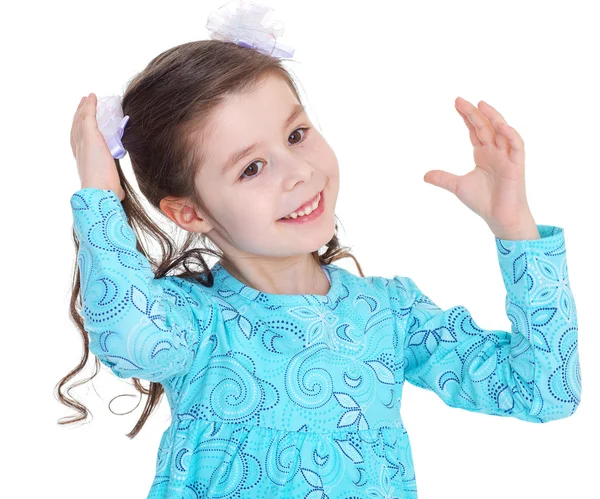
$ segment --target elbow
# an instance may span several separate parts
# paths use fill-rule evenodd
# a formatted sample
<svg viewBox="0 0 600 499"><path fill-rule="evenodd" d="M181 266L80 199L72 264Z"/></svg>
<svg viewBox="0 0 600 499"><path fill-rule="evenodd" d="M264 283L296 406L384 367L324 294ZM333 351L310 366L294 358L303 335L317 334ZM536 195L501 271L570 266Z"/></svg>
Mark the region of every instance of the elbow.
<svg viewBox="0 0 600 499"><path fill-rule="evenodd" d="M564 389L558 393L552 392L552 396L544 396L543 401L546 407L542 407L541 413L545 415L545 422L569 418L575 414L580 404L582 388L580 374L570 383L566 383Z"/></svg>
<svg viewBox="0 0 600 499"><path fill-rule="evenodd" d="M155 357L148 355L148 356L132 358L132 356L122 352L103 351L96 343L90 343L90 350L98 359L102 364L106 366L119 378L125 379L133 377L153 382L160 382L186 371L189 367L193 358L193 352L185 349L173 349L169 352L163 352L159 355Z"/></svg>
<svg viewBox="0 0 600 499"><path fill-rule="evenodd" d="M544 410L535 415L527 412L527 416L519 418L529 422L540 423L547 423L568 418L574 415L578 408L581 401L577 400L571 403L566 403L550 405Z"/></svg>
<svg viewBox="0 0 600 499"><path fill-rule="evenodd" d="M551 421L565 419L570 417L574 415L578 408L580 404L580 400L579 399L571 404L565 404L561 406L556 408L555 410L547 420L547 421Z"/></svg>
<svg viewBox="0 0 600 499"><path fill-rule="evenodd" d="M187 345L178 328L168 330L145 318L129 314L119 322L118 327L112 328L97 328L89 327L88 332L90 336L89 350L118 377L124 379L133 377L155 382L167 379L180 373L188 368L193 357L193 348Z"/></svg>

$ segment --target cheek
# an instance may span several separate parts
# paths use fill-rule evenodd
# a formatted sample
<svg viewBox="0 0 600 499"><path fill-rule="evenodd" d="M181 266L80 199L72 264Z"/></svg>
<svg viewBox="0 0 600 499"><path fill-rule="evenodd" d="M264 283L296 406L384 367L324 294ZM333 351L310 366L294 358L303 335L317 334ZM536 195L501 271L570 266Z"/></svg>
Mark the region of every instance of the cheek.
<svg viewBox="0 0 600 499"><path fill-rule="evenodd" d="M315 147L315 156L316 164L318 164L325 175L332 179L337 178L339 174L339 167L337 158L333 150L325 139L320 134Z"/></svg>
<svg viewBox="0 0 600 499"><path fill-rule="evenodd" d="M228 215L228 219L232 229L240 233L255 232L262 226L268 225L273 222L272 218L274 217L273 212L272 200L264 196L257 195L244 198L238 198L230 207Z"/></svg>

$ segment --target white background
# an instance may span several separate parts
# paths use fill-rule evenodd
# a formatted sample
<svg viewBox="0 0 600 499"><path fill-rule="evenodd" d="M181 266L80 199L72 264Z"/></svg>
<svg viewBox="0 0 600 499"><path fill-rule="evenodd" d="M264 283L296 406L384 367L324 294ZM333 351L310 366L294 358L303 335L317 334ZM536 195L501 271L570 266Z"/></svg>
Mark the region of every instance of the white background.
<svg viewBox="0 0 600 499"><path fill-rule="evenodd" d="M367 1L270 1L286 28L282 41L296 48L292 62L285 63L299 79L307 96L311 117L333 148L340 163L341 183L336 213L342 223L339 233L342 243L351 247L366 275L409 276L443 309L464 304L482 328L510 330L494 238L484 221L448 192L423 181L424 173L435 168L463 175L474 167L468 130L453 104L458 95L476 105L482 99L496 107L525 140L528 198L536 223L560 226L565 232L571 288L576 299L584 396L575 416L544 425L450 408L432 393L405 383L402 414L411 439L420 499L600 498L597 473L599 439L598 422L598 293L599 103L598 50L600 39L593 1ZM70 197L80 186L68 139L73 115L82 95L122 93L126 82L160 52L184 42L208 38L205 19L224 1L164 2L105 1L101 2L26 2L2 14L3 167L2 172L3 349L2 353L3 497L145 498L152 482L159 440L170 421L166 398L133 441L125 436L139 419L145 399L133 413L120 417L109 412L108 401L122 393L138 393L103 366L99 376L73 392L94 414L91 424L67 427L56 424L59 418L73 414L54 397L54 385L80 361L82 345L79 332L70 322L68 308L74 253ZM135 399L121 398L111 408L124 412L135 405ZM353 260L336 262L357 274ZM128 157L121 162L130 174Z"/></svg>

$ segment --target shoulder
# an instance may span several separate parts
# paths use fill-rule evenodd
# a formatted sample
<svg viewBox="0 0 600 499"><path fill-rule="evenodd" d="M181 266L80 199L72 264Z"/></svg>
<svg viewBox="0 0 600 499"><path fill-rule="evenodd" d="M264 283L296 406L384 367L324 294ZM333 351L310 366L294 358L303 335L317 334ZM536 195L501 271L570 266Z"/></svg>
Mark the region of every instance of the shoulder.
<svg viewBox="0 0 600 499"><path fill-rule="evenodd" d="M414 281L410 277L398 275L393 275L389 277L374 275L367 275L363 277L356 274L339 266L331 265L339 274L341 282L352 290L365 293L386 295L393 299L397 299L403 302L413 302L420 292Z"/></svg>
<svg viewBox="0 0 600 499"><path fill-rule="evenodd" d="M212 306L216 300L218 290L215 282L213 286L209 286L191 277L184 277L169 275L158 279L162 287L176 305L183 305L185 301L189 305L200 307L201 306Z"/></svg>

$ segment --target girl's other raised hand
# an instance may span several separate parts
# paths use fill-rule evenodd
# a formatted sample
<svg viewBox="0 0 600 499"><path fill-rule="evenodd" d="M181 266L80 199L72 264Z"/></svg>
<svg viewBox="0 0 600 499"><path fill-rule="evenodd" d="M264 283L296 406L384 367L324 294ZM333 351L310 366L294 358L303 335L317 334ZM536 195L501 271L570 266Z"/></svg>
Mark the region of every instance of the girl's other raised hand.
<svg viewBox="0 0 600 499"><path fill-rule="evenodd" d="M500 238L523 233L535 235L537 231L527 200L525 184L525 152L523 139L515 129L507 124L503 116L490 105L483 101L479 102L478 107L459 97L455 102L455 108L464 121L469 131L474 156L475 168L465 175L457 175L441 170L431 170L425 174L424 181L442 188L454 194L469 208L484 219L496 236Z"/></svg>
<svg viewBox="0 0 600 499"><path fill-rule="evenodd" d="M113 191L121 201L125 198L125 193L121 185L115 161L98 127L96 119L97 96L91 92L87 97L82 98L75 113L72 126L70 140L72 151L76 161L82 189L87 188L109 189Z"/></svg>

